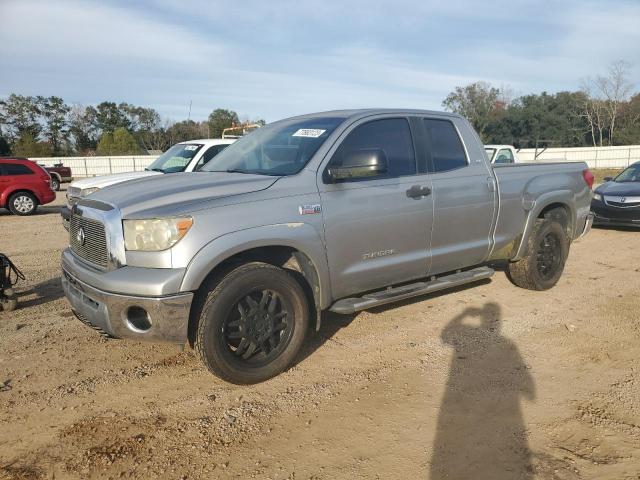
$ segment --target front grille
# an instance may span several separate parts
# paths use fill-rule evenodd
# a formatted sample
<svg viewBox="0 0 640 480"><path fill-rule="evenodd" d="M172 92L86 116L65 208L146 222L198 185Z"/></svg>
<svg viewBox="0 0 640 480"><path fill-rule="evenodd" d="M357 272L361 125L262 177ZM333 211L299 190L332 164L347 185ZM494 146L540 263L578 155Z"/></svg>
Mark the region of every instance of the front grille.
<svg viewBox="0 0 640 480"><path fill-rule="evenodd" d="M607 205L613 206L621 208L625 208L640 207L640 202L624 202L626 203L621 202L617 202L608 200L606 203L607 203Z"/></svg>
<svg viewBox="0 0 640 480"><path fill-rule="evenodd" d="M607 205L619 208L635 208L640 207L640 197L636 196L604 196L604 201Z"/></svg>
<svg viewBox="0 0 640 480"><path fill-rule="evenodd" d="M80 257L92 263L105 268L107 267L108 257L105 228L103 224L99 221L72 214L70 221L70 245L73 252ZM82 228L83 235L79 234ZM84 235L84 242L81 241Z"/></svg>

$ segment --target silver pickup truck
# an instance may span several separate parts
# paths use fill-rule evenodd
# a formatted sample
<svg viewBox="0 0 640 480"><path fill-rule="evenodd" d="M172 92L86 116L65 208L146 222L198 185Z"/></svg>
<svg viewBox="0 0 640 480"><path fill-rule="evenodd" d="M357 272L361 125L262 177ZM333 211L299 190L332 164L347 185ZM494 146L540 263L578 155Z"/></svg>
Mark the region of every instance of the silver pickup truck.
<svg viewBox="0 0 640 480"><path fill-rule="evenodd" d="M312 114L278 121L249 134L224 150L200 172L139 179L111 186L80 200L71 210L70 245L62 254L63 287L77 318L109 337L192 344L211 372L233 383L255 383L277 375L293 363L311 324L318 328L324 309L345 314L488 278L495 272L491 267L502 262L512 283L525 289L544 290L555 285L562 273L571 242L589 231L593 176L584 163L490 165L480 140L467 121L454 114L411 110L352 110Z"/></svg>

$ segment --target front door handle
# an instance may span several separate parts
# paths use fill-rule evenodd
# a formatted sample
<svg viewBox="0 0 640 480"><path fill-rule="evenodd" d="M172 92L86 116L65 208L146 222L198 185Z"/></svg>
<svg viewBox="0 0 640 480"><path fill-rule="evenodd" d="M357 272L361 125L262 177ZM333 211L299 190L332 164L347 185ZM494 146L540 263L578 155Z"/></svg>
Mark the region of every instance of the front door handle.
<svg viewBox="0 0 640 480"><path fill-rule="evenodd" d="M431 190L428 186L414 185L406 191L407 198L411 198L418 199L423 198L431 194Z"/></svg>

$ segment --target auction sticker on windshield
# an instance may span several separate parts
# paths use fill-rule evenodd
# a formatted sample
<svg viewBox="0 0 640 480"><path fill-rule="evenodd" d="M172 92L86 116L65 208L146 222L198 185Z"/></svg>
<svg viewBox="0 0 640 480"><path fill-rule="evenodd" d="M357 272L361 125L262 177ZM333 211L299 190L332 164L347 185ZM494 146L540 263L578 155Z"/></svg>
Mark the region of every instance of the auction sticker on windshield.
<svg viewBox="0 0 640 480"><path fill-rule="evenodd" d="M185 148L186 151L190 151L195 150L200 146L197 145L187 145Z"/></svg>
<svg viewBox="0 0 640 480"><path fill-rule="evenodd" d="M299 129L291 136L298 137L302 137L317 138L323 134L326 130L324 129Z"/></svg>

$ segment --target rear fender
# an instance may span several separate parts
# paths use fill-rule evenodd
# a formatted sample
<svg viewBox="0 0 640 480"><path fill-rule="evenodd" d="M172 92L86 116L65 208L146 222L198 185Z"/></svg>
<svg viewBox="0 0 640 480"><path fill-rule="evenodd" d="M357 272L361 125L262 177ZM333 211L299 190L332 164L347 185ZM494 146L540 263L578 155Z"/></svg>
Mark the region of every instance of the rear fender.
<svg viewBox="0 0 640 480"><path fill-rule="evenodd" d="M528 241L536 221L545 208L553 204L557 204L563 206L568 211L569 217L569 228L571 232L575 229L577 214L574 207L575 203L574 193L570 190L560 190L542 194L533 201L526 193L523 199L523 206L525 210L529 210L526 220L522 236L518 244L515 255L510 261L516 261L526 256ZM574 238L572 234L570 239Z"/></svg>

